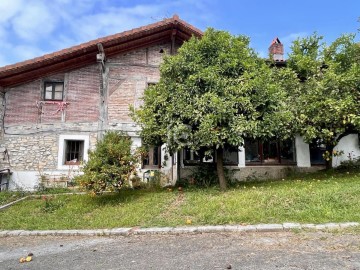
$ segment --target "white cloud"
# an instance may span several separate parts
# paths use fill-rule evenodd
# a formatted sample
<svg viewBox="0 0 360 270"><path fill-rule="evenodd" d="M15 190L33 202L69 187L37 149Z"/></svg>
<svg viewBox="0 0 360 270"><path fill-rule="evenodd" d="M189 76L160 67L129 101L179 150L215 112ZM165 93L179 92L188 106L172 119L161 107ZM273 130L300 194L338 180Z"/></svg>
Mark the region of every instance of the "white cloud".
<svg viewBox="0 0 360 270"><path fill-rule="evenodd" d="M41 55L46 54L46 52L37 47L36 47L29 45L19 45L12 48L12 51L16 52L17 56L21 59L30 59Z"/></svg>
<svg viewBox="0 0 360 270"><path fill-rule="evenodd" d="M22 9L24 2L23 0L13 0L9 1L0 1L0 14L1 14L0 18L0 22L2 23L6 22L22 10Z"/></svg>
<svg viewBox="0 0 360 270"><path fill-rule="evenodd" d="M23 7L24 8L18 15L13 18L13 28L19 37L26 40L35 40L43 36L50 34L56 26L57 18L52 14L57 13L52 11L42 3L35 4L31 3Z"/></svg>
<svg viewBox="0 0 360 270"><path fill-rule="evenodd" d="M279 38L282 43L283 44L287 46L289 46L291 45L293 41L297 40L298 38L302 38L307 36L307 33L305 32L300 32L296 33L292 33L286 36Z"/></svg>
<svg viewBox="0 0 360 270"><path fill-rule="evenodd" d="M2 41L0 45L0 50L10 52L0 58L0 65L9 64L42 55L46 52L52 52L100 37L121 32L145 25L171 16L176 13L183 19L197 26L202 25L205 21L206 25L212 20L211 1L207 0L175 0L171 2L154 0L149 4L132 4L127 1L99 0L33 0L29 1L23 0L0 0L0 37Z"/></svg>

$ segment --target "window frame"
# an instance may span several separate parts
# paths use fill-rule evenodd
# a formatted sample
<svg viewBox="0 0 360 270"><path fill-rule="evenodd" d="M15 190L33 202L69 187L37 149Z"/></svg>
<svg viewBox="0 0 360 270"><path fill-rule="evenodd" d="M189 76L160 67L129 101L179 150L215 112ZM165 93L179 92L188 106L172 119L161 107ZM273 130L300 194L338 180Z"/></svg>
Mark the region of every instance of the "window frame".
<svg viewBox="0 0 360 270"><path fill-rule="evenodd" d="M44 81L44 90L43 97L44 101L63 101L64 97L64 81ZM62 87L61 95L61 99L56 99L55 97L55 93L60 91L56 91L56 87L57 85L61 85ZM46 99L47 93L50 91L47 91L47 86L51 86L52 87L51 92L51 99L47 98Z"/></svg>
<svg viewBox="0 0 360 270"><path fill-rule="evenodd" d="M247 151L246 144L247 146L246 140L244 145L245 155L245 166L282 166L286 165L289 166L297 165L296 154L296 150L295 139L292 139L293 157L293 161L287 162L283 162L284 158L282 158L282 145L281 145L283 141L274 139L270 139L272 140L263 141L259 140L252 141L252 143L256 143L256 146L258 150L258 157L259 155L258 161L249 161L246 157ZM264 145L267 143L276 143L276 153L275 162L266 162L264 151Z"/></svg>
<svg viewBox="0 0 360 270"><path fill-rule="evenodd" d="M157 146L150 146L148 149L147 158L148 156L148 164L145 164L145 156L142 160L142 168L153 168L151 169L157 168L161 168L161 146L159 145ZM157 163L159 164L154 164L154 155L157 155ZM157 149L156 151L154 150Z"/></svg>
<svg viewBox="0 0 360 270"><path fill-rule="evenodd" d="M79 166L81 164L72 163L66 164L66 141L83 141L83 160L85 163L88 159L88 152L90 144L89 139L89 135L59 135L59 140L58 161L58 166L57 166L59 170L68 170L70 165L71 166L75 166L75 168Z"/></svg>
<svg viewBox="0 0 360 270"><path fill-rule="evenodd" d="M80 165L84 158L84 141L82 140L65 140L65 156L64 165ZM76 158L76 161L72 161L75 160ZM75 150L74 148L75 146Z"/></svg>

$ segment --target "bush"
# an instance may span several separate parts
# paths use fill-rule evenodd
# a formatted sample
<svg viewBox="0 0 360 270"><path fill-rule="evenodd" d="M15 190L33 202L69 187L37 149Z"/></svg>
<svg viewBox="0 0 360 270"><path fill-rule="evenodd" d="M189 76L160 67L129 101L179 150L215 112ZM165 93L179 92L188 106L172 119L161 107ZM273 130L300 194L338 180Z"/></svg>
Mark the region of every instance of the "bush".
<svg viewBox="0 0 360 270"><path fill-rule="evenodd" d="M94 151L89 151L89 161L84 166L83 170L84 174L76 177L75 181L82 187L95 194L100 194L106 190L113 191L119 190L124 184L128 182L131 175L136 174L136 170L135 166L137 159L131 152L131 138L125 134L120 132L110 131L105 134L103 139L98 142Z"/></svg>
<svg viewBox="0 0 360 270"><path fill-rule="evenodd" d="M177 182L177 186L187 187L188 186L192 185L201 188L207 188L209 187L218 185L219 183L218 177L215 164L211 163L203 163L200 165L195 167L192 171L192 172L191 176L187 179L181 179ZM225 178L227 182L230 186L234 184L235 182L233 178L233 173L230 169L224 168Z"/></svg>
<svg viewBox="0 0 360 270"><path fill-rule="evenodd" d="M354 158L344 161L342 161L338 167L335 169L342 171L360 171L360 157L356 158Z"/></svg>

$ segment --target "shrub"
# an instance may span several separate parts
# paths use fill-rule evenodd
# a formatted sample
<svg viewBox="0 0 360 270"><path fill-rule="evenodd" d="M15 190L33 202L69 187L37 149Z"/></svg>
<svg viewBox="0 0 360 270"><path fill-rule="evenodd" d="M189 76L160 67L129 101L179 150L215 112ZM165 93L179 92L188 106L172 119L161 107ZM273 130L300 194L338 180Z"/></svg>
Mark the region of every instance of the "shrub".
<svg viewBox="0 0 360 270"><path fill-rule="evenodd" d="M110 131L105 134L102 140L98 142L94 151L89 151L89 161L84 166L83 170L84 174L76 177L75 181L82 187L95 194L100 194L106 190L115 191L119 190L125 183L128 183L130 176L136 173L135 165L137 160L136 156L131 154L131 138L125 134L120 132Z"/></svg>
<svg viewBox="0 0 360 270"><path fill-rule="evenodd" d="M344 161L342 161L338 167L335 169L342 171L360 171L360 157L356 158L354 158Z"/></svg>
<svg viewBox="0 0 360 270"><path fill-rule="evenodd" d="M193 168L191 176L187 179L183 179L183 178L178 181L177 182L177 186L188 187L186 186L193 185L200 188L206 188L217 185L219 180L218 181L218 177L215 164L211 163L203 163L200 165ZM226 179L228 185L232 186L235 182L233 178L233 171L230 170L226 168L224 168L225 179Z"/></svg>

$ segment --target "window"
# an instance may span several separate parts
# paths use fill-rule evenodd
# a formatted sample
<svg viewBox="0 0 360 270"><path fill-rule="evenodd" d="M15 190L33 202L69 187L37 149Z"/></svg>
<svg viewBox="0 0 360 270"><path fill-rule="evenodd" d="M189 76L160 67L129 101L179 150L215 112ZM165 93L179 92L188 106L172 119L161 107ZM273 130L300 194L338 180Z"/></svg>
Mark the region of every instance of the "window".
<svg viewBox="0 0 360 270"><path fill-rule="evenodd" d="M89 139L89 135L60 135L59 138L58 164L58 170L68 170L70 165L79 165L83 161L88 161Z"/></svg>
<svg viewBox="0 0 360 270"><path fill-rule="evenodd" d="M234 147L229 145L225 145L224 150L224 159L223 161L225 165L238 165L239 161L238 147Z"/></svg>
<svg viewBox="0 0 360 270"><path fill-rule="evenodd" d="M153 146L155 147L150 147L146 156L144 157L143 162L143 166L146 167L156 167L160 168L161 160L161 147L159 146Z"/></svg>
<svg viewBox="0 0 360 270"><path fill-rule="evenodd" d="M183 161L184 165L195 164L199 164L200 162L200 156L194 151L188 148L184 148L183 151Z"/></svg>
<svg viewBox="0 0 360 270"><path fill-rule="evenodd" d="M324 144L322 144L322 142L318 140L315 140L309 144L310 152L310 161L312 165L325 165L325 160L323 157L324 152L325 154L326 149L326 145Z"/></svg>
<svg viewBox="0 0 360 270"><path fill-rule="evenodd" d="M78 165L83 161L84 151L84 141L80 140L65 140L65 165Z"/></svg>
<svg viewBox="0 0 360 270"><path fill-rule="evenodd" d="M61 101L63 100L63 96L64 84L63 82L45 82L44 85L44 100L57 100Z"/></svg>
<svg viewBox="0 0 360 270"><path fill-rule="evenodd" d="M296 164L295 151L295 147L294 140L289 139L282 141L277 140L259 141L249 140L245 140L245 157L247 165L253 165L260 164L264 165L281 164Z"/></svg>

